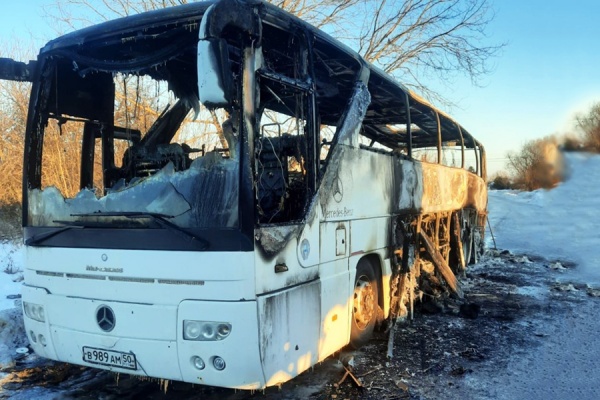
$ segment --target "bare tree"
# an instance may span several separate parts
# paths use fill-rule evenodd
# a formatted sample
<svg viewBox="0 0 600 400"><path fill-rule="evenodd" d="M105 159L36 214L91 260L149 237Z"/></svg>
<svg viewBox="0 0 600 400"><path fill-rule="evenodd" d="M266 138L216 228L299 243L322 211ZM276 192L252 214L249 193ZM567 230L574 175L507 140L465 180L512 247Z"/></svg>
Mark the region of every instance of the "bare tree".
<svg viewBox="0 0 600 400"><path fill-rule="evenodd" d="M21 181L23 161L23 149L31 84L27 82L20 82L0 80L0 188L0 207L21 203ZM3 51L3 57L11 56L21 60L30 60L34 52L31 47L18 40L0 41L0 46Z"/></svg>
<svg viewBox="0 0 600 400"><path fill-rule="evenodd" d="M368 9L374 10L372 18L363 20L359 41L359 51L366 59L379 65L388 73L412 77L413 83L417 85L421 91L428 92L422 81L422 77L432 73L443 79L458 72L469 76L474 84L478 79L490 71L488 63L489 59L497 53L502 45L482 45L485 38L485 29L494 15L486 0L441 0L369 1L365 4Z"/></svg>
<svg viewBox="0 0 600 400"><path fill-rule="evenodd" d="M23 150L31 84L26 82L19 82L0 80L0 199L0 240L17 240L21 234L21 203L22 195L21 182L23 162ZM18 40L2 41L0 45L3 51L2 57L12 56L17 59L24 60L31 59L34 52L30 47Z"/></svg>
<svg viewBox="0 0 600 400"><path fill-rule="evenodd" d="M0 192L0 203L5 204L11 204L20 202L21 198L21 189L20 185L21 179L23 145L30 85L22 82L16 82L0 81L0 131L3 133L0 136L0 185L2 189Z"/></svg>
<svg viewBox="0 0 600 400"><path fill-rule="evenodd" d="M499 53L504 44L487 44L486 29L495 16L488 0L267 0L275 5L302 18L336 37L355 49L366 59L423 93L432 100L443 101L447 100L428 89L425 81L433 76L442 81L460 74L468 76L475 85L490 71L490 60ZM47 10L62 26L72 29L115 18L190 2L185 0L56 0L55 8Z"/></svg>
<svg viewBox="0 0 600 400"><path fill-rule="evenodd" d="M600 103L594 103L586 113L577 114L575 117L576 127L583 133L583 144L585 149L593 152L600 153Z"/></svg>

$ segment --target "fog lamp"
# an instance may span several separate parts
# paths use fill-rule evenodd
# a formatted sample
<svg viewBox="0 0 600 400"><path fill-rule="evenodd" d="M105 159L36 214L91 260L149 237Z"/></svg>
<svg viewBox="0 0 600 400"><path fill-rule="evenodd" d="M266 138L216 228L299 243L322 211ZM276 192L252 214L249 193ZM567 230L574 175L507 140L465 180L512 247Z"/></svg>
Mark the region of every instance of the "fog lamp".
<svg viewBox="0 0 600 400"><path fill-rule="evenodd" d="M205 367L205 363L200 356L193 356L191 360L192 364L195 368L199 370L203 370Z"/></svg>
<svg viewBox="0 0 600 400"><path fill-rule="evenodd" d="M218 356L215 356L213 359L213 365L216 370L221 371L225 369L226 365L225 360Z"/></svg>

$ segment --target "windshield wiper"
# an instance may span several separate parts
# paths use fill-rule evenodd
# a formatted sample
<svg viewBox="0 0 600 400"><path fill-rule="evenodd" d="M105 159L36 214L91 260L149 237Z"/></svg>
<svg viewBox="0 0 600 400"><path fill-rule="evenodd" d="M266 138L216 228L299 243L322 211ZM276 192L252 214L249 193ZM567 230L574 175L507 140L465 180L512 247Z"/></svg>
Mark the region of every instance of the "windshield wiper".
<svg viewBox="0 0 600 400"><path fill-rule="evenodd" d="M66 225L57 228L53 230L37 234L25 240L25 245L29 246L38 244L58 234L71 229L82 229L87 226L81 225ZM52 221L55 222L60 222L58 221Z"/></svg>
<svg viewBox="0 0 600 400"><path fill-rule="evenodd" d="M174 216L159 213L131 211L133 212L100 212L80 214L70 214L74 217L124 217L132 219L143 218L148 218L152 220L162 227L166 229L181 235L201 246L201 250L206 250L210 244L207 240L200 237L184 229L169 221L170 218L174 218Z"/></svg>

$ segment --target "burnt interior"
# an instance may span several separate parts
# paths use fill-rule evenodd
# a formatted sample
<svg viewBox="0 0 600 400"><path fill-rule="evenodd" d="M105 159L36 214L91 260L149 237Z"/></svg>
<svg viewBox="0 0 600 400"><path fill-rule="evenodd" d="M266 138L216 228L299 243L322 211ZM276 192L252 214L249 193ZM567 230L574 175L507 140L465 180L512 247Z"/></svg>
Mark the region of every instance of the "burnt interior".
<svg viewBox="0 0 600 400"><path fill-rule="evenodd" d="M263 24L262 52L264 63L257 75L257 85L259 92L259 102L257 106L257 125L254 148L255 152L255 181L257 204L257 216L259 223L274 223L301 220L304 216L311 194L315 192L315 171L317 167L315 153L317 135L314 121L315 111L310 105L315 96L311 91L310 79L309 46L306 36L302 30L292 28L287 32L269 24Z"/></svg>
<svg viewBox="0 0 600 400"><path fill-rule="evenodd" d="M197 34L197 23L191 22L186 24L151 27L144 30L90 40L81 46L67 47L52 53L48 75L52 75L45 118L54 118L60 122L72 118L86 120L83 153L89 156L83 157L81 187L91 187L91 168L93 164L93 151L94 139L101 138L103 142L104 187L110 188L120 179L148 176L150 171L155 171L172 161L178 171L190 166L191 161L189 156L193 149L182 147L175 149L170 143L176 131L192 108L198 107L198 95L196 82L197 60L196 48ZM139 77L147 76L157 81L167 81L170 89L179 100L159 117L142 138L138 130L119 125L120 121L114 121L115 85L112 78L114 73L132 73ZM125 155L122 167L115 167L113 156L113 139L127 139L132 143Z"/></svg>
<svg viewBox="0 0 600 400"><path fill-rule="evenodd" d="M279 49L269 54L271 68L291 77L297 76L298 62L290 53L290 49L298 48L297 44L290 40L287 34L294 31L297 36L302 30L308 39L310 50L308 58L315 87L318 113L318 123L336 127L344 112L344 108L352 94L354 84L360 76L362 68L368 68L370 72L368 88L372 98L364 120L362 134L374 142L390 149L407 154L409 147L416 148L437 147L441 136L441 143L453 142L468 149L474 149L480 145L467 131L446 115L437 111L424 101L381 71L365 63L355 54L324 34L305 24L294 24L275 13L264 18L279 26L275 28L265 24L263 40ZM440 129L438 134L438 117ZM404 129L397 128L404 125ZM280 28L285 25L285 30Z"/></svg>

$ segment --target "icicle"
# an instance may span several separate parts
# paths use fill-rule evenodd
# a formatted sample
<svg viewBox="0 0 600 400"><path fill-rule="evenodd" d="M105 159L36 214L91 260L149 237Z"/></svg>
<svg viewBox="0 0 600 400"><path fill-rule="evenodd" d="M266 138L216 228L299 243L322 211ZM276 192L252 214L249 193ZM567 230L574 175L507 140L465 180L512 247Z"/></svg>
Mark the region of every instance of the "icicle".
<svg viewBox="0 0 600 400"><path fill-rule="evenodd" d="M159 385L161 389L164 393L165 395L167 394L168 386L170 382L170 380L166 379L160 379L159 384Z"/></svg>

